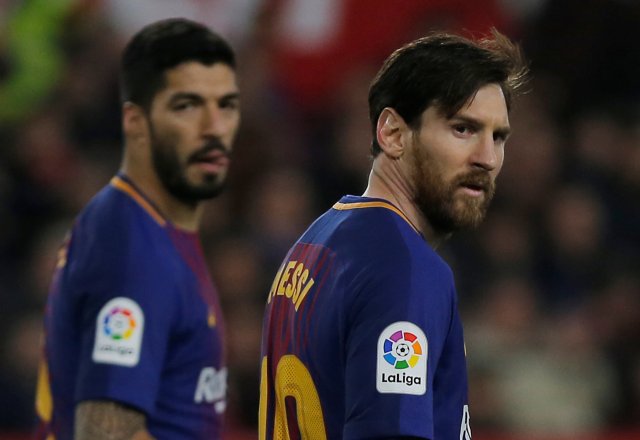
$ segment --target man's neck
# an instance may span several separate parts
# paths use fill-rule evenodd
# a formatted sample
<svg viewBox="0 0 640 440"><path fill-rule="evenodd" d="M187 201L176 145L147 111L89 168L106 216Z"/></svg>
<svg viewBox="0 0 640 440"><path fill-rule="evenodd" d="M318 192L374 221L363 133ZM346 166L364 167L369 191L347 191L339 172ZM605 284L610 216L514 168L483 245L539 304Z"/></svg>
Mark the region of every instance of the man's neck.
<svg viewBox="0 0 640 440"><path fill-rule="evenodd" d="M191 232L198 231L203 212L203 207L202 203L193 204L185 203L177 199L168 192L155 173L151 170L134 169L125 162L120 171L132 181L136 186L153 204L169 222L180 229Z"/></svg>
<svg viewBox="0 0 640 440"><path fill-rule="evenodd" d="M365 197L380 198L388 201L400 209L417 230L434 249L438 247L447 237L437 233L430 224L422 212L416 204L412 195L414 190L408 181L406 174L397 160L393 160L381 153L374 161L369 177L368 185L363 195Z"/></svg>

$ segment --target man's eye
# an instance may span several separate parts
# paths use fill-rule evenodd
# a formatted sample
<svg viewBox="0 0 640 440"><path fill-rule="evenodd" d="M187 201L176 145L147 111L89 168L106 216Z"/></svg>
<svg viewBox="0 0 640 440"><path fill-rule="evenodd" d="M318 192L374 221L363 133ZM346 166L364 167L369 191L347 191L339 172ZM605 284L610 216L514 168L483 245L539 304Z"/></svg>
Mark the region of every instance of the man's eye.
<svg viewBox="0 0 640 440"><path fill-rule="evenodd" d="M196 103L189 101L186 102L182 102L178 103L173 106L173 109L177 111L182 111L194 108Z"/></svg>
<svg viewBox="0 0 640 440"><path fill-rule="evenodd" d="M470 128L468 126L464 125L456 125L453 127L456 132L460 134L466 134L470 132Z"/></svg>
<svg viewBox="0 0 640 440"><path fill-rule="evenodd" d="M229 101L225 101L220 104L220 108L223 109L234 110L239 108L239 102L236 100L231 100Z"/></svg>

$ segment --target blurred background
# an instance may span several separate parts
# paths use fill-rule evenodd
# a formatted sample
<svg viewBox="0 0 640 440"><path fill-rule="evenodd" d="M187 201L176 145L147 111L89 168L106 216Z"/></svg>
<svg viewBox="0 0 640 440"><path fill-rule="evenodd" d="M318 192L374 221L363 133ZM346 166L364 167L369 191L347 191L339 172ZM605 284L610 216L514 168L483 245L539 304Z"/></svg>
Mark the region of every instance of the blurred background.
<svg viewBox="0 0 640 440"><path fill-rule="evenodd" d="M182 16L205 22L227 37L238 51L244 117L227 192L209 204L202 235L210 267L221 295L227 323L230 371L229 439L256 438L261 320L264 301L274 275L289 246L316 216L328 209L342 194L361 194L366 186L370 137L366 98L369 83L385 57L395 48L434 29L454 30L467 35L482 35L493 25L523 45L534 75L530 93L518 102L510 120L515 132L510 140L494 206L481 230L457 235L439 250L454 269L465 327L470 379L470 403L475 440L640 439L640 44L640 2L634 0L287 0L0 0L0 334L0 439L27 439L34 422L33 397L42 336L42 313L57 248L78 210L117 172L121 151L120 116L117 87L118 56L125 42L140 27L159 18Z"/></svg>

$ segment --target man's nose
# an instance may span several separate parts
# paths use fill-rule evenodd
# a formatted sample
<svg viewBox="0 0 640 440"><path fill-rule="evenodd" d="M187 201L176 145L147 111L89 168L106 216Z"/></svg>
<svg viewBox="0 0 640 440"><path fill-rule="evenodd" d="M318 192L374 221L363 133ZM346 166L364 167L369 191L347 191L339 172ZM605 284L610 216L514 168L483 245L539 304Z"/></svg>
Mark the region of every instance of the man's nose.
<svg viewBox="0 0 640 440"><path fill-rule="evenodd" d="M502 151L501 146L497 145L492 133L488 133L480 138L472 155L471 158L472 165L489 171L492 171L500 165Z"/></svg>
<svg viewBox="0 0 640 440"><path fill-rule="evenodd" d="M205 111L203 112L201 129L203 135L212 136L221 136L224 134L226 125L221 109L216 105L210 105L205 107Z"/></svg>

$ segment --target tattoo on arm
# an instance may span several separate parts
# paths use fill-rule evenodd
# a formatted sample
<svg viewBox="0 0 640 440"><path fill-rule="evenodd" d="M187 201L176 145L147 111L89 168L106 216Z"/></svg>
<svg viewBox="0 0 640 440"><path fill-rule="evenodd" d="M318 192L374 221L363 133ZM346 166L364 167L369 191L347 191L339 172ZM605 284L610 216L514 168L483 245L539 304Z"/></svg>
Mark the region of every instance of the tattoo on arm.
<svg viewBox="0 0 640 440"><path fill-rule="evenodd" d="M86 401L81 403L76 407L75 420L75 432L74 439L79 440L130 440L135 437L137 439L153 438L146 432L145 415L139 411L116 402L108 401Z"/></svg>

